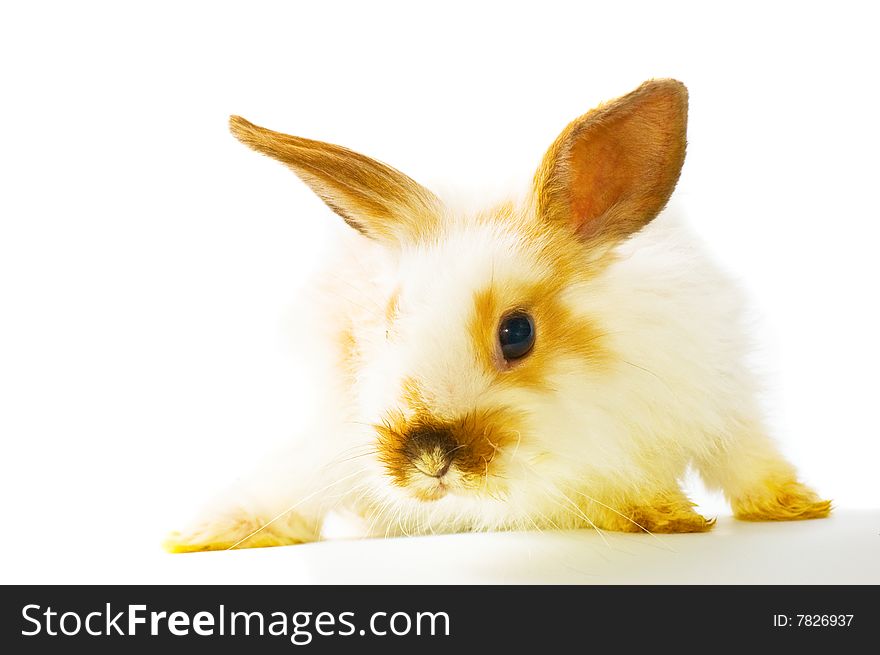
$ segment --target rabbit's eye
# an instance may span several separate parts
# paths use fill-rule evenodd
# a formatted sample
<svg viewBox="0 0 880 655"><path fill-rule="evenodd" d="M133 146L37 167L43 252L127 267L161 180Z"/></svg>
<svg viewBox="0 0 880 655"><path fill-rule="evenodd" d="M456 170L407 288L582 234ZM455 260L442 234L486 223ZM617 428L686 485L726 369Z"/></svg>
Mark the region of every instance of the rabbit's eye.
<svg viewBox="0 0 880 655"><path fill-rule="evenodd" d="M522 310L506 315L500 322L498 337L504 359L508 361L519 359L530 353L535 340L535 332L533 318Z"/></svg>

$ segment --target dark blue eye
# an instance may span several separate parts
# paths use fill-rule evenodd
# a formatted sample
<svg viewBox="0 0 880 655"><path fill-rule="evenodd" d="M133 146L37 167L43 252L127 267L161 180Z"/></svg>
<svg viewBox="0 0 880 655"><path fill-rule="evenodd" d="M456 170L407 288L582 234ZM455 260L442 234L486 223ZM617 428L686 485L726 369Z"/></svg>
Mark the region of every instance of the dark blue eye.
<svg viewBox="0 0 880 655"><path fill-rule="evenodd" d="M518 311L505 316L500 323L498 337L504 359L508 361L519 359L528 354L534 344L535 334L533 318L524 312Z"/></svg>

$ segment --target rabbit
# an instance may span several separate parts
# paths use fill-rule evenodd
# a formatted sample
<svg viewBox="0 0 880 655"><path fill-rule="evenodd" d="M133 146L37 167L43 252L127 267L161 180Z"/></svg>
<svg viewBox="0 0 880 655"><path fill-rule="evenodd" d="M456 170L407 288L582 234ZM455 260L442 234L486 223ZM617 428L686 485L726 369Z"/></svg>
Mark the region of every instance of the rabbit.
<svg viewBox="0 0 880 655"><path fill-rule="evenodd" d="M233 115L230 130L240 142L287 165L350 227L333 261L315 281L298 329L318 410L286 452L274 454L246 487L233 490L186 530L172 534L164 545L173 552L287 545L320 540L324 517L333 509L359 516L366 535L391 536L449 532L586 528L621 532L694 533L709 531L716 522L699 514L679 483L691 466L710 489L722 491L737 520L770 521L828 517L832 505L803 483L767 433L758 404L758 386L745 361L749 350L739 292L709 259L695 239L665 209L685 160L688 93L682 82L656 78L572 121L549 147L524 197L469 214L451 209L427 189L391 167L340 146L274 132Z"/></svg>

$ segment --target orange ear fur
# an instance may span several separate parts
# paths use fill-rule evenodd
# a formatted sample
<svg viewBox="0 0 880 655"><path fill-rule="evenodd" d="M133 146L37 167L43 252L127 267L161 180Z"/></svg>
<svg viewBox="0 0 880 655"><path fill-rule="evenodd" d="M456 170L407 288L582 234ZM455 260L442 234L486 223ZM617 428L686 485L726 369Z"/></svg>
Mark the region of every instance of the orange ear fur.
<svg viewBox="0 0 880 655"><path fill-rule="evenodd" d="M613 244L629 236L651 221L665 206L677 182L685 156L688 90L676 80L654 80L645 83L630 94L600 106L569 124L548 150L536 175L535 190L539 217L545 222L570 226L588 244Z"/></svg>
<svg viewBox="0 0 880 655"><path fill-rule="evenodd" d="M279 133L253 124L238 116L231 116L229 129L238 140L255 150L278 160L293 170L327 205L350 225L367 236L380 241L398 243L406 239L417 240L431 231L437 221L439 202L432 193L402 173L382 163L340 146Z"/></svg>

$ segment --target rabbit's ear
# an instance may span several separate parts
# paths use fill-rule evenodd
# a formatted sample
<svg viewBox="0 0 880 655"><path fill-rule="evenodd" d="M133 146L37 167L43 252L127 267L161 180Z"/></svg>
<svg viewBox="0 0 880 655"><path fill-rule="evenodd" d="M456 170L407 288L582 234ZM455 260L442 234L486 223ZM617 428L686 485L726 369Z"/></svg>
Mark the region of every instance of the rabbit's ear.
<svg viewBox="0 0 880 655"><path fill-rule="evenodd" d="M674 80L654 80L645 83L630 94L602 105L572 122L560 135L547 152L535 177L536 202L540 219L555 224L567 224L585 243L612 245L627 237L647 224L663 209L677 182L685 156L688 94L684 85Z"/></svg>
<svg viewBox="0 0 880 655"><path fill-rule="evenodd" d="M279 133L257 126L238 116L232 116L229 121L232 134L246 145L287 165L334 211L350 225L368 237L394 245L415 240L430 232L437 220L440 203L432 193L402 173L384 164L340 146Z"/></svg>

